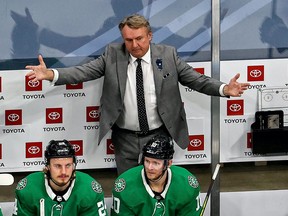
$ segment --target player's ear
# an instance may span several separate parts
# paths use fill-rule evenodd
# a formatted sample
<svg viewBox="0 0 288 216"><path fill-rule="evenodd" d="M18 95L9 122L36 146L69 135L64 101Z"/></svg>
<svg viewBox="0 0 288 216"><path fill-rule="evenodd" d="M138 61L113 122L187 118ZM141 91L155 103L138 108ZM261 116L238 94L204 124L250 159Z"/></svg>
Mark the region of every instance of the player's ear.
<svg viewBox="0 0 288 216"><path fill-rule="evenodd" d="M48 166L50 165L45 165L44 169L43 167L43 171L46 175L49 170Z"/></svg>
<svg viewBox="0 0 288 216"><path fill-rule="evenodd" d="M168 160L168 166L169 168L172 164L172 160Z"/></svg>

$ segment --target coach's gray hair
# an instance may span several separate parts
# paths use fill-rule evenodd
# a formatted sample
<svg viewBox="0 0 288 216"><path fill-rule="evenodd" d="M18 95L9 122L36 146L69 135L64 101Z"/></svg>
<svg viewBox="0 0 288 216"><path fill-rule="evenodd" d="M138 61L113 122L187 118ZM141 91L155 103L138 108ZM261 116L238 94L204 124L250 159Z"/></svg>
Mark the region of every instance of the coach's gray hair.
<svg viewBox="0 0 288 216"><path fill-rule="evenodd" d="M144 17L138 14L133 14L133 15L125 17L119 24L118 27L121 32L122 32L122 30L126 25L131 28L136 29L143 27L146 27L149 33L150 31L151 33L151 27L148 20Z"/></svg>

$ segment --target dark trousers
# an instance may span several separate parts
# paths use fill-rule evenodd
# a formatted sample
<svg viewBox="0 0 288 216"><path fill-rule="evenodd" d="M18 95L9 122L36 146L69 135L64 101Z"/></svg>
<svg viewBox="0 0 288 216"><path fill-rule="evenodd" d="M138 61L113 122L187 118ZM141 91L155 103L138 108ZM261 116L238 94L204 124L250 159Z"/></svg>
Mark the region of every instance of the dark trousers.
<svg viewBox="0 0 288 216"><path fill-rule="evenodd" d="M117 126L113 126L112 131L112 142L114 146L115 158L117 169L118 175L133 167L138 166L141 162L142 158L141 154L143 146L153 137L159 134L168 136L170 137L169 133L164 125L159 128L151 131L145 135L135 133L135 132L119 128Z"/></svg>

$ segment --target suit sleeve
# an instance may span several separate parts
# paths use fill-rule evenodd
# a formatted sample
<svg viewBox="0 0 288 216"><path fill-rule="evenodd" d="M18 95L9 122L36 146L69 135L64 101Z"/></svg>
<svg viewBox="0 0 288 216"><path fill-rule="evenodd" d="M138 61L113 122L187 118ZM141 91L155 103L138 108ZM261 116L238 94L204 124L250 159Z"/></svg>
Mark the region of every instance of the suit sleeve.
<svg viewBox="0 0 288 216"><path fill-rule="evenodd" d="M179 82L183 85L204 94L216 96L221 96L219 92L220 86L225 83L222 82L218 80L205 75L199 73L195 70L186 62L182 60L181 60L176 51L175 48L172 48L172 55L174 60L173 64L175 64L178 75ZM170 65L169 68L173 68L172 61L169 62Z"/></svg>
<svg viewBox="0 0 288 216"><path fill-rule="evenodd" d="M98 58L86 63L79 66L64 68L56 68L59 73L59 77L55 84L56 85L71 84L75 84L88 81L93 80L100 78L105 75L106 64L106 60L110 55L111 50L110 46L107 46L105 53L98 57Z"/></svg>

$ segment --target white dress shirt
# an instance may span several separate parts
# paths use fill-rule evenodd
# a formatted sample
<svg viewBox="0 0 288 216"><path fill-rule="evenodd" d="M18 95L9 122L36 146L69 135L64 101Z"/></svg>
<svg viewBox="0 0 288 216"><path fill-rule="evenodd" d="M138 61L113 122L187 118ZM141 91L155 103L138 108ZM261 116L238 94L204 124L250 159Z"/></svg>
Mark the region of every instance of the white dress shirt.
<svg viewBox="0 0 288 216"><path fill-rule="evenodd" d="M125 93L124 98L124 106L123 111L118 119L116 123L118 127L127 129L135 131L140 131L139 123L138 118L137 101L136 90L136 69L137 65L136 58L130 55L127 73L127 80ZM151 58L150 49L148 51L142 58L141 64L143 73L144 93L145 101L145 105L148 119L149 129L150 130L158 128L163 124L158 114L157 109L157 99L155 89L155 85L154 81L153 70L151 62Z"/></svg>

